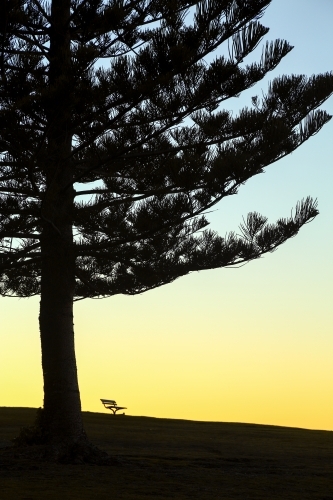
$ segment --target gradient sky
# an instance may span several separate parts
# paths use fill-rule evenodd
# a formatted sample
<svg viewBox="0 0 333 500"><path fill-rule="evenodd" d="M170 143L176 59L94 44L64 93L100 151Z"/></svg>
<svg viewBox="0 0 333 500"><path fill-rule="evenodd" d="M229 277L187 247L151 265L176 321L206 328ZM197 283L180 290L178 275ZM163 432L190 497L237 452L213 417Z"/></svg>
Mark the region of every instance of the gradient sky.
<svg viewBox="0 0 333 500"><path fill-rule="evenodd" d="M270 221L289 215L298 200L308 195L318 198L320 215L274 253L238 269L222 269L194 273L171 284L135 297L118 296L101 300L88 299L74 304L77 359L83 410L104 412L99 398L114 399L120 404L128 407L127 414L199 420L246 422L333 430L333 307L332 224L333 202L332 194L333 176L333 121L291 155L267 168L266 173L252 178L236 195L222 202L210 215L211 227L223 235L230 230L237 230L243 216L254 210L268 216ZM261 21L271 29L265 39L284 38L296 47L266 79L237 99L229 100L225 106L235 111L266 89L268 81L281 74L302 73L308 75L333 70L333 0L274 0ZM0 298L2 324L0 358L0 406L42 406L42 380L38 324L39 298L23 299ZM333 115L333 98L321 107ZM254 54L260 58L260 49Z"/></svg>

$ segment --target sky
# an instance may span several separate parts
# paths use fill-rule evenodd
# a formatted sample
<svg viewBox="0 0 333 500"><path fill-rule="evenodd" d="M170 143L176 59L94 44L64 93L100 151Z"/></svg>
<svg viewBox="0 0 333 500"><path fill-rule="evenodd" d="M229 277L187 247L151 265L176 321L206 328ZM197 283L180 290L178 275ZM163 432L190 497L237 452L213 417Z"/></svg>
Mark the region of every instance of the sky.
<svg viewBox="0 0 333 500"><path fill-rule="evenodd" d="M292 154L268 167L265 173L250 179L236 195L222 201L209 216L211 227L222 235L237 228L249 211L257 211L267 216L270 222L289 215L297 201L309 195L318 199L320 215L275 252L237 269L220 269L193 273L170 284L134 297L118 296L100 300L87 299L76 303L74 307L78 372L83 411L106 412L99 399L115 399L119 405L127 407L126 414L208 421L241 422L333 430L333 400L332 393L333 371L333 271L332 258L333 236L332 213L333 120ZM264 40L285 39L296 47L272 73L239 98L227 101L225 107L236 112L242 106L250 104L250 97L265 92L270 79L283 74L314 74L333 70L333 0L274 0L260 22L271 28ZM1 323L0 374L0 406L40 407L43 399L41 361L38 325L39 297L27 299L0 298ZM333 97L321 107L333 115ZM260 58L260 47L253 56Z"/></svg>

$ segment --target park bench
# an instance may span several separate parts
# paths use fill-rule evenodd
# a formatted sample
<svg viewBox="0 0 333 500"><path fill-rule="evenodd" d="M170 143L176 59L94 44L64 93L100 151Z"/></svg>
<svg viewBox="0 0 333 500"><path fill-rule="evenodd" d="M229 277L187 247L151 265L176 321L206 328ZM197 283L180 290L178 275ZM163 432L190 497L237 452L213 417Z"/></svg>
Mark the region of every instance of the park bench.
<svg viewBox="0 0 333 500"><path fill-rule="evenodd" d="M117 405L116 401L112 400L101 399L101 401L105 408L110 409L108 410L112 411L113 415L115 415L117 411L125 409L127 409L126 407L122 407ZM126 414L124 413L123 413L124 415Z"/></svg>

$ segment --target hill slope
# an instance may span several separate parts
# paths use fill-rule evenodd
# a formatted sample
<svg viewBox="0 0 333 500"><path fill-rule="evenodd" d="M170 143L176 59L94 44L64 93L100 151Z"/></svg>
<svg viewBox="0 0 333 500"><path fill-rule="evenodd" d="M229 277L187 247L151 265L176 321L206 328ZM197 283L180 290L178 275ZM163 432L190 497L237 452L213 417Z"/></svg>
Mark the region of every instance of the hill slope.
<svg viewBox="0 0 333 500"><path fill-rule="evenodd" d="M205 499L302 500L312 499L333 500L333 432L248 424L204 422L137 417L84 412L85 426L90 440L109 453L119 458L119 466L56 465L43 463L20 458L8 460L5 455L6 449L0 449L0 487L2 500L34 499L108 500L112 497L125 500L162 499ZM33 423L36 410L31 408L0 408L0 448L10 444L10 440L17 435L20 427Z"/></svg>

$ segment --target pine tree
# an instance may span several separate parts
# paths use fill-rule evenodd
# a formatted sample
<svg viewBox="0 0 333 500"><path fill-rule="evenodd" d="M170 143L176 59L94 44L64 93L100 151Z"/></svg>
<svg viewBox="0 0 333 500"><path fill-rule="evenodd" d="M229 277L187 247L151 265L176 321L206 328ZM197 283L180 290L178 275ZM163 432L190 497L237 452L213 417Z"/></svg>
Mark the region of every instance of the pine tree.
<svg viewBox="0 0 333 500"><path fill-rule="evenodd" d="M106 297L116 294L137 294L171 282L193 271L230 266L250 261L276 249L318 214L316 202L309 197L298 203L292 217L271 224L259 213L249 213L241 226L242 236L232 233L223 238L207 228L206 211L225 197L236 194L239 187L270 164L290 153L318 131L332 117L317 108L333 93L333 75L329 73L308 77L301 75L282 76L271 81L266 94L233 116L223 102L251 87L277 66L292 48L285 40L266 42L259 62L245 65L244 59L256 48L268 31L259 21L271 0L60 0L1 0L0 172L0 293L4 296L28 297L40 294L40 328L44 385L44 404L38 424L30 435L30 441L44 443L55 460L79 456L89 461L92 452L83 427L74 348L73 301L91 297Z"/></svg>

